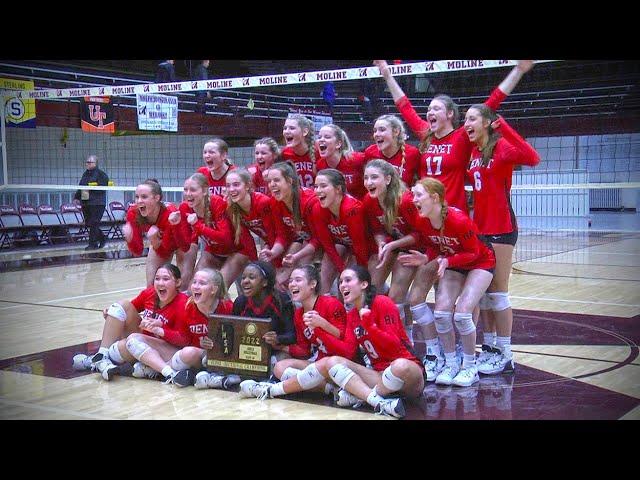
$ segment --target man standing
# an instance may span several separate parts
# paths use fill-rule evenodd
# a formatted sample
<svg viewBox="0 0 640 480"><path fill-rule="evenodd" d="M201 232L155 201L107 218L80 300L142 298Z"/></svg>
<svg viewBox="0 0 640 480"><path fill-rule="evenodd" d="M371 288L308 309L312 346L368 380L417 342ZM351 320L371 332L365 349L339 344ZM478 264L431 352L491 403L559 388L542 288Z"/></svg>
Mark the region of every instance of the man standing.
<svg viewBox="0 0 640 480"><path fill-rule="evenodd" d="M85 250L101 248L105 245L107 239L102 231L99 227L106 205L106 190L77 190L74 199L81 201L85 224L89 229L89 244ZM94 155L89 155L86 160L86 169L80 180L79 185L94 186L107 186L109 182L109 178L107 174L98 168L98 158Z"/></svg>
<svg viewBox="0 0 640 480"><path fill-rule="evenodd" d="M194 71L193 80L208 80L208 69L210 64L210 60L201 60L201 61ZM206 109L206 99L211 97L210 92L200 90L195 92L196 96L197 105L195 111L199 113L205 113Z"/></svg>

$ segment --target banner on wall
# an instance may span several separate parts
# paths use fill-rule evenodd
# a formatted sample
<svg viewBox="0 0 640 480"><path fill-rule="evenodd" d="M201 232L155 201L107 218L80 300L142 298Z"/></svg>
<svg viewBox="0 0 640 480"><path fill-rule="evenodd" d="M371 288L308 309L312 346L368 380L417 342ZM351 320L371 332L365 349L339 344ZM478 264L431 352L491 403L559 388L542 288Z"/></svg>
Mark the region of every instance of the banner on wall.
<svg viewBox="0 0 640 480"><path fill-rule="evenodd" d="M298 108L290 107L289 110L290 114L301 114L305 116L310 119L313 123L316 137L319 135L319 131L324 125L333 123L333 119L331 113L327 110L316 109L306 108Z"/></svg>
<svg viewBox="0 0 640 480"><path fill-rule="evenodd" d="M160 130L174 132L178 132L178 101L177 97L165 95L149 94L136 94L138 126L140 130Z"/></svg>
<svg viewBox="0 0 640 480"><path fill-rule="evenodd" d="M115 129L113 106L110 101L110 97L84 97L81 100L81 127L83 131L98 133L114 133Z"/></svg>
<svg viewBox="0 0 640 480"><path fill-rule="evenodd" d="M36 117L35 100L26 98L10 97L4 98L5 118L5 124L7 127L28 128L36 128ZM20 80L5 78L0 78L0 89L23 90L34 90L34 85L33 81Z"/></svg>

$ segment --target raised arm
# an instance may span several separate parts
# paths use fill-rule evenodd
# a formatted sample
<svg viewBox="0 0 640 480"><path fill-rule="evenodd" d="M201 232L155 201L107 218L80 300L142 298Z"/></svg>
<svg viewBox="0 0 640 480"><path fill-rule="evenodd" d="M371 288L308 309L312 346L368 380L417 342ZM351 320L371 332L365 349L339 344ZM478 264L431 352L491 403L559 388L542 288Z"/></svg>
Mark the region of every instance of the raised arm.
<svg viewBox="0 0 640 480"><path fill-rule="evenodd" d="M517 85L524 74L532 69L534 65L534 60L519 60L518 63L501 83L500 83L498 88L506 95L510 95L515 87Z"/></svg>

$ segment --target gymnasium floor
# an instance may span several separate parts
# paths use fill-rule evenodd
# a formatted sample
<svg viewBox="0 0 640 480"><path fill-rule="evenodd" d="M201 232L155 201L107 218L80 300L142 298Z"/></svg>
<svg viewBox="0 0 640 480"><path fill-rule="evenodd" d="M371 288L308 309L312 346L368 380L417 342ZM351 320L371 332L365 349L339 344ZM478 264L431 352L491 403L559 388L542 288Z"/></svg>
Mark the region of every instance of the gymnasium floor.
<svg viewBox="0 0 640 480"><path fill-rule="evenodd" d="M520 234L511 282L511 300L514 307L513 349L517 365L515 374L481 377L480 383L468 388L437 387L429 383L420 399L407 404L407 419L484 419L551 420L640 419L640 362L637 355L640 338L640 234L622 231L576 235L558 232L546 239ZM118 377L107 383L95 374L72 371L71 359L75 353L96 351L102 329L101 309L115 300L132 298L144 285L144 258L130 258L121 241L112 241L102 251L84 252L85 245L0 252L0 419L336 419L365 420L384 419L368 409L355 410L333 407L329 399L315 394L267 400L240 399L235 392L174 387L157 381ZM417 342L418 350L423 351L423 343Z"/></svg>

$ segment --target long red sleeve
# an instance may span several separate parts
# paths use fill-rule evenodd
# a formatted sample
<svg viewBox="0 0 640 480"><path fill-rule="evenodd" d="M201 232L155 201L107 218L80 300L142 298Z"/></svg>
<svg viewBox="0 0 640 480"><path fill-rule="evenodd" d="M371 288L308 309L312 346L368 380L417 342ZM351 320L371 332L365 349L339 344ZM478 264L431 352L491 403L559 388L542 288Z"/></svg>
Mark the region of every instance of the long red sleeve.
<svg viewBox="0 0 640 480"><path fill-rule="evenodd" d="M500 116L498 129L496 129L502 136L506 140L517 150L518 154L510 156L505 156L505 159L511 163L520 165L535 166L539 164L540 158L536 150L529 144L506 122L504 118Z"/></svg>

